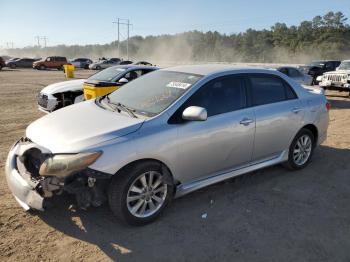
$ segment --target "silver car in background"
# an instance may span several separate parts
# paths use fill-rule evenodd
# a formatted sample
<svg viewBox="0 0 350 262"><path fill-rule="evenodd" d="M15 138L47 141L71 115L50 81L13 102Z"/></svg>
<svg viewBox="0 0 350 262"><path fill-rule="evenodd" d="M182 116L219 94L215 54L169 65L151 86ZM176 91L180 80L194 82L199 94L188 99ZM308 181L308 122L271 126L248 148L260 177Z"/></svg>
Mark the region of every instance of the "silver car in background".
<svg viewBox="0 0 350 262"><path fill-rule="evenodd" d="M313 79L311 75L306 74L299 69L294 67L288 66L283 66L285 67L281 67L277 68L278 71L288 76L297 82L302 85L306 85L308 86L312 85Z"/></svg>
<svg viewBox="0 0 350 262"><path fill-rule="evenodd" d="M242 68L220 65L197 65L176 67L158 70L128 83L122 88L104 97L69 106L38 119L27 128L25 137L19 140L10 150L6 165L6 175L9 187L21 207L43 210L50 198L65 191L76 196L77 204L81 207L98 206L107 201L114 214L120 219L130 224L146 224L157 218L173 197L178 197L209 185L262 168L282 163L290 169L302 169L309 163L315 147L326 139L329 119L328 115L329 105L323 94L307 90L283 74L275 70Z"/></svg>

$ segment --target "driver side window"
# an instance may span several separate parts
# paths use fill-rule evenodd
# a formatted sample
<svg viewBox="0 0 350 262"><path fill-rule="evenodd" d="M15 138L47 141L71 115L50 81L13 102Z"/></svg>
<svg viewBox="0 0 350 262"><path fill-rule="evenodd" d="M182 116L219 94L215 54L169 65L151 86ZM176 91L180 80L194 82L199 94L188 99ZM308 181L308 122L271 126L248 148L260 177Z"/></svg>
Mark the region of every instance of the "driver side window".
<svg viewBox="0 0 350 262"><path fill-rule="evenodd" d="M142 74L142 70L135 70L131 71L125 74L124 77L125 78L130 82L131 81L141 76Z"/></svg>
<svg viewBox="0 0 350 262"><path fill-rule="evenodd" d="M209 117L230 112L244 108L247 104L246 97L246 93L245 82L244 78L236 76L227 76L223 77L217 78L209 82L203 86L193 95L185 103L185 108L191 106L197 106L202 107L206 109Z"/></svg>

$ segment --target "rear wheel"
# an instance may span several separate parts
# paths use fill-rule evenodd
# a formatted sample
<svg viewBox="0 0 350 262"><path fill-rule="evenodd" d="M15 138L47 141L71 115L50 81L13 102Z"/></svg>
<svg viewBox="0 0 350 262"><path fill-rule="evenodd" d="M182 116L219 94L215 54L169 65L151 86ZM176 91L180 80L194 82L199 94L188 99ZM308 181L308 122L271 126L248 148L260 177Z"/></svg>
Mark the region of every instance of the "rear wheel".
<svg viewBox="0 0 350 262"><path fill-rule="evenodd" d="M286 167L292 170L296 170L301 169L307 166L312 156L315 144L315 138L312 132L308 129L302 128L295 137L289 149L289 155L288 160L286 164Z"/></svg>
<svg viewBox="0 0 350 262"><path fill-rule="evenodd" d="M162 212L172 198L173 186L166 183L166 180L159 163L153 162L143 162L122 173L117 175L112 181L109 188L108 195L110 208L117 218L131 225L141 225L149 223L155 220Z"/></svg>

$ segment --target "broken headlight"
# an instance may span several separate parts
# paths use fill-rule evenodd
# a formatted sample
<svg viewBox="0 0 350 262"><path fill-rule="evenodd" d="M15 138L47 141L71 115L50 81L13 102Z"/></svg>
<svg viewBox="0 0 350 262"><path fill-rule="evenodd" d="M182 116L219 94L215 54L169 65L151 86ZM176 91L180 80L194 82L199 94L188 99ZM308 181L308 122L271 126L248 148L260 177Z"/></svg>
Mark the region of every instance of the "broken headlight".
<svg viewBox="0 0 350 262"><path fill-rule="evenodd" d="M102 152L85 152L87 153L69 154L58 154L48 158L41 164L39 172L40 176L53 176L63 178L68 176L77 171L79 171L87 167L92 164L101 156Z"/></svg>

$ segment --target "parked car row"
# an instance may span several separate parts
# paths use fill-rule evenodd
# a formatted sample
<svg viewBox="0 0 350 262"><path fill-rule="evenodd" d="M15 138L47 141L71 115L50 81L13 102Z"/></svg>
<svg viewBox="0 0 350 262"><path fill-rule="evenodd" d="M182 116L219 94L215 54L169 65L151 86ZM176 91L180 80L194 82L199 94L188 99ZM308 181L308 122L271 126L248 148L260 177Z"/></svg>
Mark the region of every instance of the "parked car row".
<svg viewBox="0 0 350 262"><path fill-rule="evenodd" d="M32 68L40 70L50 69L54 69L63 70L63 66L66 64L71 64L78 68L98 70L104 69L112 66L119 65L128 65L128 64L152 66L152 64L148 62L144 61L134 62L127 60L123 60L119 58L111 58L109 59L103 58L96 62L94 62L88 58L78 58L67 60L67 58L62 56L50 56L42 59L24 58L12 58L6 61L1 58L0 63L0 69L3 67L8 67L13 69L18 68Z"/></svg>
<svg viewBox="0 0 350 262"><path fill-rule="evenodd" d="M52 198L64 192L75 195L78 207L100 206L107 201L116 217L127 223L137 225L149 223L157 218L174 197L178 197L212 184L262 168L282 163L290 169L297 170L307 166L317 145L326 140L330 106L322 92L305 88L287 76L290 68L275 70L269 69L237 68L226 65L206 65L184 66L161 69L149 66L119 65L105 69L84 80L73 80L48 86L40 93L38 103L41 110L53 112L37 120L27 128L25 136L16 142L9 152L5 168L8 185L18 203L25 209L44 210ZM70 105L84 99L88 101Z"/></svg>
<svg viewBox="0 0 350 262"><path fill-rule="evenodd" d="M38 105L40 110L46 112L51 112L66 106L80 102L84 100L87 100L113 92L121 86L133 80L159 68L152 66L128 65L122 65L120 66L114 66L98 72L87 79L71 80L53 84L43 88L38 96Z"/></svg>

